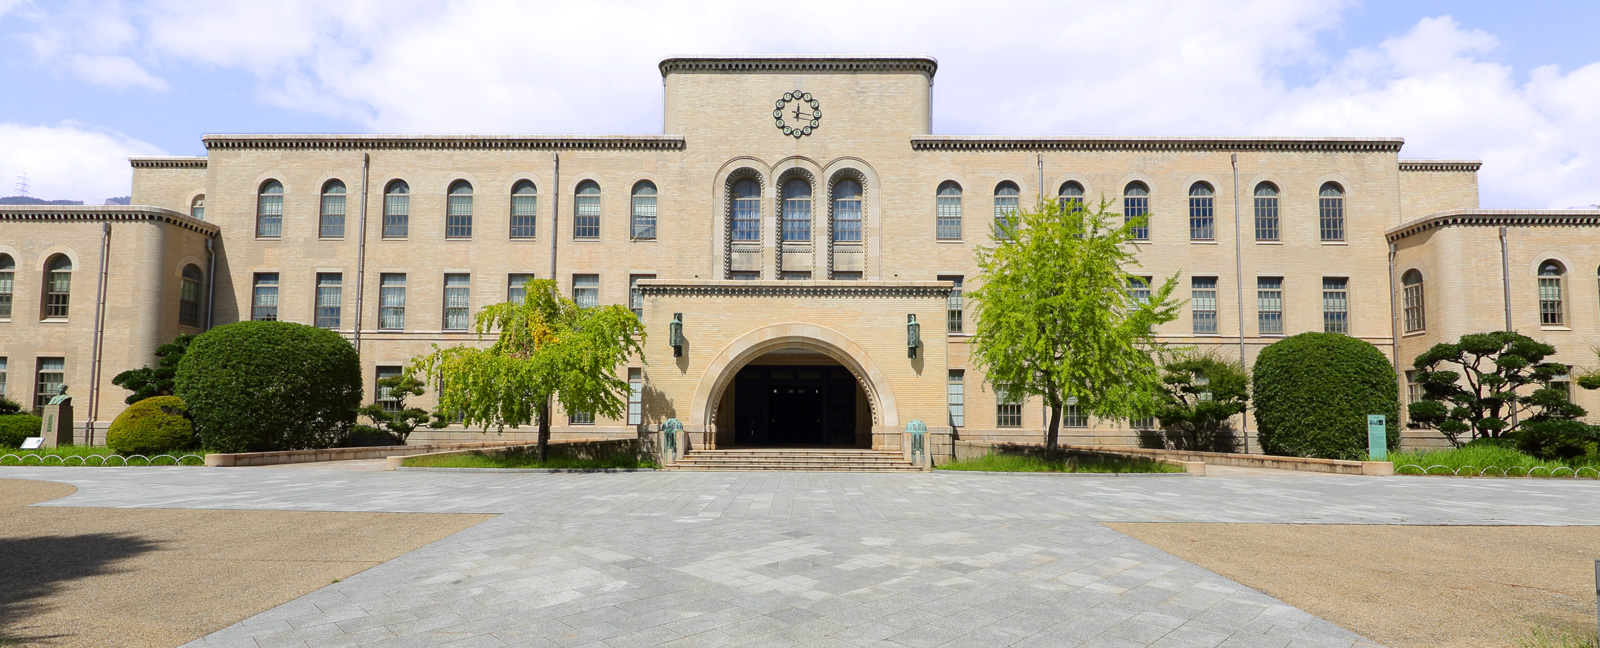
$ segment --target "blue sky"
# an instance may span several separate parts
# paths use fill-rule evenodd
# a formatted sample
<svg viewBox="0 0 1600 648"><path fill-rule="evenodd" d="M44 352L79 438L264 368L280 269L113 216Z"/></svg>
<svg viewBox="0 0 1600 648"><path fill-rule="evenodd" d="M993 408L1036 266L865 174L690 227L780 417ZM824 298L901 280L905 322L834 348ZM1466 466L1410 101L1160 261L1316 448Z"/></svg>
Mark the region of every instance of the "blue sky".
<svg viewBox="0 0 1600 648"><path fill-rule="evenodd" d="M243 2L188 0L101 2L0 0L0 83L12 90L0 105L0 194L11 194L16 176L28 173L36 197L96 200L128 193L128 154L203 154L199 135L214 132L433 132L648 133L660 129L660 84L655 62L675 54L774 52L916 52L938 56L935 131L970 134L1059 134L1397 136L1408 138L1402 156L1484 159L1480 177L1484 207L1571 207L1600 201L1600 2L1524 3L1191 0L1187 2L820 2L797 3L699 2L536 3L507 0L380 0Z"/></svg>

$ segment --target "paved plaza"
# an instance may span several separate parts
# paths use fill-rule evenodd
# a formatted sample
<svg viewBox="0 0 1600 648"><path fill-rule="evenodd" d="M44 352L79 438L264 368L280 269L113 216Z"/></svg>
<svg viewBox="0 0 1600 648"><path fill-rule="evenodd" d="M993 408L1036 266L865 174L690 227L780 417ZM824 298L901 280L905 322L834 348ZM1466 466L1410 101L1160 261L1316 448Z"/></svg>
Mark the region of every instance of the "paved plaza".
<svg viewBox="0 0 1600 648"><path fill-rule="evenodd" d="M0 477L64 481L79 487L76 494L40 506L470 513L501 514L483 523L207 636L189 646L849 646L1288 647L1377 645L1337 626L1105 527L1101 522L1600 525L1600 484L1592 481L1487 480L1319 475L1128 478L958 474L748 473L513 474L280 469L6 467Z"/></svg>

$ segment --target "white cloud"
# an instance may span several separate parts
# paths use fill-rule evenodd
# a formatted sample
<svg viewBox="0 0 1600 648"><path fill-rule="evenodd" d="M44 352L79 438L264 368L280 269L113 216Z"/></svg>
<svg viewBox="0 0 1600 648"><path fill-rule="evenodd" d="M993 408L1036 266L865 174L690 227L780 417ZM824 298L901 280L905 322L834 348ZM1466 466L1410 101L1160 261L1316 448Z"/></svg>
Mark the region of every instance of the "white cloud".
<svg viewBox="0 0 1600 648"><path fill-rule="evenodd" d="M0 141L7 142L0 149L0 193L12 196L15 192L14 183L19 176L26 172L31 186L30 195L48 199L76 198L92 205L106 198L128 195L131 184L131 170L127 158L131 156L163 154L156 146L113 131L95 129L74 123L44 126L0 122Z"/></svg>
<svg viewBox="0 0 1600 648"><path fill-rule="evenodd" d="M165 90L169 87L166 81L152 75L136 62L125 56L95 55L76 55L71 58L71 68L81 78L92 83L114 89L121 89L137 86L159 91Z"/></svg>

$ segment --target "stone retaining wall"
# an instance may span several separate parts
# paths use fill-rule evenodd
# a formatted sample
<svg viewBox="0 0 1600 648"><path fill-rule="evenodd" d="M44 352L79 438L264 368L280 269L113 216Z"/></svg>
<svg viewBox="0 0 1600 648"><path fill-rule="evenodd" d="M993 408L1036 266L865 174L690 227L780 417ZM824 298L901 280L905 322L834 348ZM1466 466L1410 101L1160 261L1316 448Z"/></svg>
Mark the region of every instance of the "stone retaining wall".
<svg viewBox="0 0 1600 648"><path fill-rule="evenodd" d="M1062 450L1116 453L1126 455L1204 463L1214 465L1249 467L1356 475L1393 475L1393 464L1389 462L1371 462L1249 454L1113 447L1109 446L1096 446L1062 445Z"/></svg>
<svg viewBox="0 0 1600 648"><path fill-rule="evenodd" d="M589 439L551 440L548 449L548 456L555 458L594 459L622 454L632 454L641 458L659 459L652 451L649 443L642 439ZM443 456L475 452L487 448L463 448L440 451L391 456L386 460L385 470L399 470L407 458L419 456ZM517 442L511 444L492 447L499 450L534 448L537 443Z"/></svg>
<svg viewBox="0 0 1600 648"><path fill-rule="evenodd" d="M432 453L449 450L508 447L524 443L513 441L494 441L489 442L454 443L431 445L405 445L340 448L244 453L214 453L206 456L206 467L247 466L256 466L331 461L370 459Z"/></svg>
<svg viewBox="0 0 1600 648"><path fill-rule="evenodd" d="M1109 446L1063 446L1059 446L1062 453L1069 455L1084 456L1108 456L1149 459L1183 468L1188 473L1195 476L1204 476L1206 472L1206 464L1202 461L1152 455L1147 452L1132 451L1124 448ZM953 448L953 461L966 461L978 459L991 454L1032 455L1045 455L1045 447L1040 444L1001 444L976 441L954 441Z"/></svg>

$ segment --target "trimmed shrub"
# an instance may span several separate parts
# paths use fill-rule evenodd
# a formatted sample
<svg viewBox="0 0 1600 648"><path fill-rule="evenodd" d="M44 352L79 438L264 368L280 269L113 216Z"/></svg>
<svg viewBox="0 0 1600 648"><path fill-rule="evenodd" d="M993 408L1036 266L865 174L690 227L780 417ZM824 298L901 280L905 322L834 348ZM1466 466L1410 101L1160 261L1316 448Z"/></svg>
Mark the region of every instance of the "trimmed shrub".
<svg viewBox="0 0 1600 648"><path fill-rule="evenodd" d="M176 395L186 403L195 432L204 448L217 452L250 452L333 447L344 439L355 421L362 394L360 359L350 343L333 331L287 322L246 321L217 327L194 338L179 365L176 377Z"/></svg>
<svg viewBox="0 0 1600 648"><path fill-rule="evenodd" d="M43 421L41 417L23 413L0 415L0 447L13 448L19 448L24 440L29 437L39 436Z"/></svg>
<svg viewBox="0 0 1600 648"><path fill-rule="evenodd" d="M114 419L108 430L106 439L108 448L120 454L128 455L135 454L148 455L164 453L186 447L193 442L193 427L186 415L186 407L180 398L173 396L157 396L140 401L130 406Z"/></svg>
<svg viewBox="0 0 1600 648"><path fill-rule="evenodd" d="M0 415L4 415L15 414L21 412L21 406L16 402L3 396L0 396Z"/></svg>
<svg viewBox="0 0 1600 648"><path fill-rule="evenodd" d="M1362 458L1367 450L1367 414L1386 415L1388 448L1393 451L1399 444L1397 379L1390 361L1372 344L1341 334L1309 332L1283 339L1263 349L1253 367L1253 394L1260 446L1267 454L1353 460Z"/></svg>

